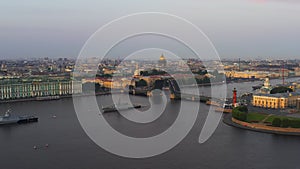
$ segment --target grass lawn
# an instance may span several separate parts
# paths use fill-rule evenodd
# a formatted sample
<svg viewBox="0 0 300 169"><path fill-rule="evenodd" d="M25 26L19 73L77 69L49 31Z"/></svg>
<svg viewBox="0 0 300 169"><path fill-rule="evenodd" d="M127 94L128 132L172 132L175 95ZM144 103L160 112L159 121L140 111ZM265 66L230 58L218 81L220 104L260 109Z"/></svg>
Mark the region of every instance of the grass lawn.
<svg viewBox="0 0 300 169"><path fill-rule="evenodd" d="M247 118L247 122L260 122L266 118L269 114L257 113L248 113ZM281 118L279 119L288 118L290 120L299 120L299 118L291 117L281 116L271 115L273 116L269 116L265 121L267 123L273 123L271 122L275 119L273 118Z"/></svg>
<svg viewBox="0 0 300 169"><path fill-rule="evenodd" d="M266 118L268 115L269 114L255 113L248 113L247 118L247 122L259 122Z"/></svg>
<svg viewBox="0 0 300 169"><path fill-rule="evenodd" d="M284 118L288 118L290 120L299 120L299 118L291 117L284 116L280 116L272 115L274 116L270 116L265 122L270 122L271 124L275 117L276 118L280 118L282 120Z"/></svg>

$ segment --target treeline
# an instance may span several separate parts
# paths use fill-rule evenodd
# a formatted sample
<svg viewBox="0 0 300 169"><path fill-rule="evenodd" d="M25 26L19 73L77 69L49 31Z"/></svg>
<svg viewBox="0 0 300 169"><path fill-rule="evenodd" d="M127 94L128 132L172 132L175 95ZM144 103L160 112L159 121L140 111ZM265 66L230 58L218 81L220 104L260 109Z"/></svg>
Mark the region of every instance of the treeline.
<svg viewBox="0 0 300 169"><path fill-rule="evenodd" d="M277 117L275 118L274 118L272 122L272 126L277 127L289 128L287 127L295 128L300 128L300 119L290 119L286 117L282 117L282 118Z"/></svg>
<svg viewBox="0 0 300 169"><path fill-rule="evenodd" d="M149 76L160 75L164 75L168 73L166 72L161 70L153 69L149 71L140 71L140 75L143 76Z"/></svg>
<svg viewBox="0 0 300 169"><path fill-rule="evenodd" d="M294 128L300 128L300 119L294 118L285 117L279 116L275 116L271 123L273 124L270 124L274 127L278 127L287 128L289 127ZM241 106L234 108L232 111L232 117L236 119L245 122L249 122L247 121L248 115L248 108L245 106Z"/></svg>
<svg viewBox="0 0 300 169"><path fill-rule="evenodd" d="M271 90L270 93L270 94L283 93L292 92L294 91L290 88L282 86L278 87L277 87Z"/></svg>
<svg viewBox="0 0 300 169"><path fill-rule="evenodd" d="M232 117L238 120L246 122L247 121L247 117L248 109L246 106L241 106L233 108L232 113Z"/></svg>

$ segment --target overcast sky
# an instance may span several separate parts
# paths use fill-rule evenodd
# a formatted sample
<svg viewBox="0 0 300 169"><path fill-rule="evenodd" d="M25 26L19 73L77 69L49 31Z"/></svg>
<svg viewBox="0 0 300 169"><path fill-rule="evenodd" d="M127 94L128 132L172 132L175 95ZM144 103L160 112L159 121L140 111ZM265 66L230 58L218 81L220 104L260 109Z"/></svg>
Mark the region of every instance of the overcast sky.
<svg viewBox="0 0 300 169"><path fill-rule="evenodd" d="M184 17L196 25L205 32L215 46L222 58L247 58L251 57L256 58L300 58L300 2L297 0L180 0L153 0L149 1L141 0L36 0L28 0L24 1L16 0L2 0L0 4L0 58L55 57L76 57L87 39L98 29L105 24L112 20L128 14L139 12L164 12Z"/></svg>

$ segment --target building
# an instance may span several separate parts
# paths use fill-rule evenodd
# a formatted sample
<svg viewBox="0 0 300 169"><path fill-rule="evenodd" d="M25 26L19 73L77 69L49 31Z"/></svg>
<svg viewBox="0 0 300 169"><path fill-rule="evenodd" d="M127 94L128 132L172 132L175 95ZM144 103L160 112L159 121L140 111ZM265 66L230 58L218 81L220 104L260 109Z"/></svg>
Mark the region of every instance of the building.
<svg viewBox="0 0 300 169"><path fill-rule="evenodd" d="M297 101L300 97L300 93L298 92L294 92L287 94L289 95L288 98L288 107L294 107L292 108L297 107Z"/></svg>
<svg viewBox="0 0 300 169"><path fill-rule="evenodd" d="M60 96L65 95L78 94L82 93L82 85L81 81L61 80L51 80L49 79L45 81L36 81L32 80L30 81L8 80L1 80L0 83L0 100L16 99L27 98L37 97L50 96Z"/></svg>
<svg viewBox="0 0 300 169"><path fill-rule="evenodd" d="M257 71L225 71L225 76L228 78L239 78L252 79L256 79L254 78L258 79L270 77L271 78L277 78L281 77L281 74L279 73L273 72Z"/></svg>
<svg viewBox="0 0 300 169"><path fill-rule="evenodd" d="M253 98L252 102L253 106L265 108L283 109L287 107L288 105L288 98L280 94L272 94L274 95L268 94L256 94L252 96L254 97Z"/></svg>
<svg viewBox="0 0 300 169"><path fill-rule="evenodd" d="M168 64L167 63L166 59L163 54L162 54L159 59L158 64L159 67L164 67Z"/></svg>
<svg viewBox="0 0 300 169"><path fill-rule="evenodd" d="M270 94L271 91L274 87L271 86L269 77L266 77L264 83L264 85L260 88L259 92L265 94Z"/></svg>
<svg viewBox="0 0 300 169"><path fill-rule="evenodd" d="M297 105L297 101L300 97L300 93L298 92L292 92L290 93L284 93L268 94L258 93L260 94L255 94L254 93L252 102L253 106L266 108L283 109L289 107L296 107Z"/></svg>
<svg viewBox="0 0 300 169"><path fill-rule="evenodd" d="M300 111L300 98L298 98L297 101L297 109L299 113Z"/></svg>

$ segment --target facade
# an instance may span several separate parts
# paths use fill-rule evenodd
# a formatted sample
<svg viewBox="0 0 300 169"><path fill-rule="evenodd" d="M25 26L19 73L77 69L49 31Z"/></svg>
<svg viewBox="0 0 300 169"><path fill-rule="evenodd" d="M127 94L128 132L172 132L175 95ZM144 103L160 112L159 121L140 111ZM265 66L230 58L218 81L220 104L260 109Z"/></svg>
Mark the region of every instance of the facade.
<svg viewBox="0 0 300 169"><path fill-rule="evenodd" d="M18 81L4 82L0 82L0 100L13 99L17 99L34 97L51 96L58 96L74 94L78 94L82 93L82 85L81 81L59 80L51 80L47 81L38 81L22 82Z"/></svg>
<svg viewBox="0 0 300 169"><path fill-rule="evenodd" d="M297 107L297 101L300 97L300 93L294 92L293 92L289 94L288 101L288 106L291 107Z"/></svg>
<svg viewBox="0 0 300 169"><path fill-rule="evenodd" d="M299 113L300 111L300 98L298 98L297 101L297 109Z"/></svg>
<svg viewBox="0 0 300 169"><path fill-rule="evenodd" d="M289 107L296 107L297 105L297 101L300 97L300 93L298 92L293 92L291 93L286 93L268 94L255 94L254 93L252 102L253 106L266 108L283 109Z"/></svg>
<svg viewBox="0 0 300 169"><path fill-rule="evenodd" d="M273 96L269 94L259 94L257 95L253 95L253 100L252 102L253 106L266 108L283 109L287 107L288 105L288 98L286 97L277 96L273 95Z"/></svg>
<svg viewBox="0 0 300 169"><path fill-rule="evenodd" d="M226 71L225 74L226 77L229 78L245 78L249 79L254 78L266 78L268 77L273 78L277 78L281 77L281 74L280 73L270 72L254 71Z"/></svg>

